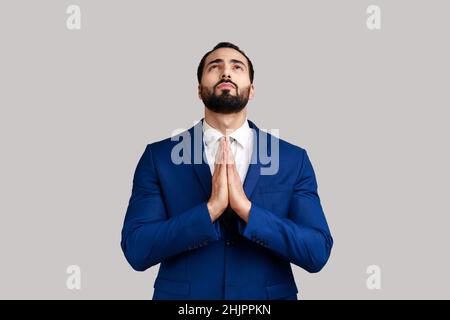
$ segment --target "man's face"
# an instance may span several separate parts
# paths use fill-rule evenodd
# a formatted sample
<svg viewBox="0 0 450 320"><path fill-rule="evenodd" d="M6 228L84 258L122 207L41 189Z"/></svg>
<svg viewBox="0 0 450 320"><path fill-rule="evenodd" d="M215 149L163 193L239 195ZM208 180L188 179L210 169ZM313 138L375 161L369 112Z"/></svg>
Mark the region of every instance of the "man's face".
<svg viewBox="0 0 450 320"><path fill-rule="evenodd" d="M253 94L254 88L250 81L248 61L241 53L231 48L220 48L208 55L205 61L201 82L198 89L199 96L203 101L206 107L214 112L226 114L235 113L240 111L246 106L247 102L253 98Z"/></svg>

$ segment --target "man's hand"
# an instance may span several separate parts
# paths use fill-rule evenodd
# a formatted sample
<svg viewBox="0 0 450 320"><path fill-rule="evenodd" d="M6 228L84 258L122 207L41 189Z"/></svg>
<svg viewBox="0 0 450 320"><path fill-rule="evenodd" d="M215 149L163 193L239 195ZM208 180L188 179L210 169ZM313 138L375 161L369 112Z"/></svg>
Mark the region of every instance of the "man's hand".
<svg viewBox="0 0 450 320"><path fill-rule="evenodd" d="M225 154L227 161L227 172L228 190L229 202L232 209L239 215L241 219L248 223L249 216L251 207L251 203L248 199L243 188L239 174L237 170L235 160L230 148L229 139L227 137L225 146L226 148Z"/></svg>
<svg viewBox="0 0 450 320"><path fill-rule="evenodd" d="M228 195L227 175L226 160L226 149L225 138L222 138L221 140L216 154L214 167L214 173L212 179L212 191L211 196L207 204L208 210L211 217L211 221L213 222L220 217L227 207L229 202Z"/></svg>

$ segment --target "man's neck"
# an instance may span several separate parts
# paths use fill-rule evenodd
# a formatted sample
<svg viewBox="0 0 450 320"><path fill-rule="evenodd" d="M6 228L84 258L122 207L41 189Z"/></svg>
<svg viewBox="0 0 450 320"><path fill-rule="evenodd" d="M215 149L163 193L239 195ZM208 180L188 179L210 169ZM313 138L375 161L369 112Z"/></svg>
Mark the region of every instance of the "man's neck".
<svg viewBox="0 0 450 320"><path fill-rule="evenodd" d="M214 112L210 110L205 107L205 121L212 127L219 131L224 135L231 133L242 126L246 120L247 112L246 108L242 109L240 112L231 114L223 114Z"/></svg>

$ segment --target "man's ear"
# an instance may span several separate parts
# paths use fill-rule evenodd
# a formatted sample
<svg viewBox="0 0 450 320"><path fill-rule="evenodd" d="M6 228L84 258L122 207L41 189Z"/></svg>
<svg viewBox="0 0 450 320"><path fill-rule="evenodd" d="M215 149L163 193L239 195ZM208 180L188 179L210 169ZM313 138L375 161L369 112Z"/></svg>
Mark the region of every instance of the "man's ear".
<svg viewBox="0 0 450 320"><path fill-rule="evenodd" d="M255 89L253 84L250 85L249 100L252 100L254 95L254 91Z"/></svg>
<svg viewBox="0 0 450 320"><path fill-rule="evenodd" d="M198 88L198 96L200 100L202 99L201 96L201 86L199 83Z"/></svg>

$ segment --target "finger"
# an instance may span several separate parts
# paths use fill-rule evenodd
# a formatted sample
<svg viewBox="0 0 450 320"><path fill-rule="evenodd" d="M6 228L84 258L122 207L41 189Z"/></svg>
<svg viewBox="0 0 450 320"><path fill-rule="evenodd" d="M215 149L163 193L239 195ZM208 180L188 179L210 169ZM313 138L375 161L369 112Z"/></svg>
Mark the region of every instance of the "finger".
<svg viewBox="0 0 450 320"><path fill-rule="evenodd" d="M226 174L226 150L225 146L226 142L226 138L224 136L221 141L221 161L220 170L220 174Z"/></svg>
<svg viewBox="0 0 450 320"><path fill-rule="evenodd" d="M220 172L219 173L220 169L220 164L216 163L214 165L214 169L213 178L219 174Z"/></svg>
<svg viewBox="0 0 450 320"><path fill-rule="evenodd" d="M217 154L216 154L214 166L214 170L213 177L217 175L220 167L220 165L219 161L220 161L217 156Z"/></svg>
<svg viewBox="0 0 450 320"><path fill-rule="evenodd" d="M216 164L220 164L221 163L220 159L221 161L222 144L222 140L220 140L219 143L219 145L216 152L215 157L215 162Z"/></svg>
<svg viewBox="0 0 450 320"><path fill-rule="evenodd" d="M229 165L233 165L235 162L234 156L231 150L231 147L229 142L229 138L228 137L228 142L226 147L227 153L227 164Z"/></svg>
<svg viewBox="0 0 450 320"><path fill-rule="evenodd" d="M229 152L228 148L229 138L226 138L225 142L224 140L224 154L223 152L224 160L224 165L225 169L226 169L228 162Z"/></svg>
<svg viewBox="0 0 450 320"><path fill-rule="evenodd" d="M227 174L228 180L230 184L233 182L234 178L234 172L233 174L234 169L233 158L231 150L228 147L227 152Z"/></svg>
<svg viewBox="0 0 450 320"><path fill-rule="evenodd" d="M219 145L216 152L215 157L214 166L214 170L213 177L218 177L216 176L220 175L221 171L220 169L223 162L223 155L222 157L223 149L223 145L222 140L223 139L219 140Z"/></svg>
<svg viewBox="0 0 450 320"><path fill-rule="evenodd" d="M227 170L228 178L230 182L239 181L240 181L240 177L237 168L236 164L233 160L233 162L227 165Z"/></svg>
<svg viewBox="0 0 450 320"><path fill-rule="evenodd" d="M228 142L228 139L225 135L224 140L224 145L223 143L224 153L223 151L224 162L225 166L227 164L228 154L227 146Z"/></svg>

